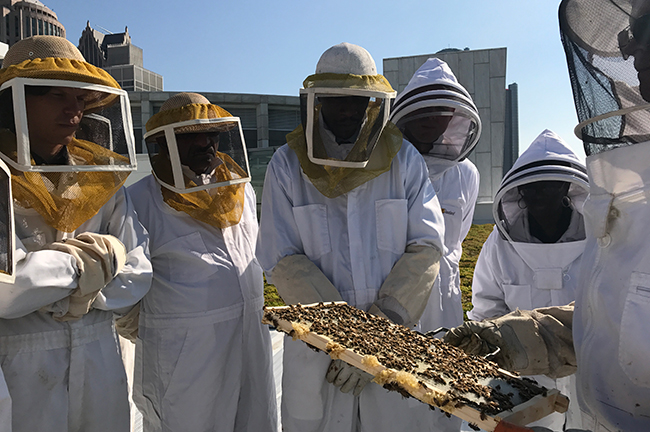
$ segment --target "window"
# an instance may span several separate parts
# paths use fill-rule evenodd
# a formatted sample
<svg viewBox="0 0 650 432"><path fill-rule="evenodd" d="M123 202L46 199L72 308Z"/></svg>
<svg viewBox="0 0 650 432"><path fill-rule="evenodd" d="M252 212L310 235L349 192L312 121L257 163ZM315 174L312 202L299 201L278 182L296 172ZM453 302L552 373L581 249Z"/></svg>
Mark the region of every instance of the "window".
<svg viewBox="0 0 650 432"><path fill-rule="evenodd" d="M39 19L38 22L38 33L39 35L43 35L44 33L43 25L43 21Z"/></svg>
<svg viewBox="0 0 650 432"><path fill-rule="evenodd" d="M31 35L37 35L37 22L36 18L31 18Z"/></svg>
<svg viewBox="0 0 650 432"><path fill-rule="evenodd" d="M300 123L300 111L298 107L294 108L284 109L279 107L275 108L269 107L269 146L274 147L281 146L286 143L286 135L295 129Z"/></svg>
<svg viewBox="0 0 650 432"><path fill-rule="evenodd" d="M234 116L240 118L241 125L242 127L247 148L257 148L257 113L255 108L231 108L224 106L223 108L230 112Z"/></svg>

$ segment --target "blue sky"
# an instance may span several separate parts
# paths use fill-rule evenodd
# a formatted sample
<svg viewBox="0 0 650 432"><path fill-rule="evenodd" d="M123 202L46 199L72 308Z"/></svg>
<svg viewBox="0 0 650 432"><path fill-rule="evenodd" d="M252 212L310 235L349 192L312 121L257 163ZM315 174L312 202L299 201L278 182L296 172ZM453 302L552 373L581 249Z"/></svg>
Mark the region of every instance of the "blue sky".
<svg viewBox="0 0 650 432"><path fill-rule="evenodd" d="M383 58L427 54L448 47L477 49L507 47L507 84L517 82L519 89L520 153L546 128L554 130L584 159L581 143L572 132L577 123L564 54L560 40L557 15L559 0L457 0L444 2L439 0L361 1L330 0L324 1L270 0L198 0L187 2L164 0L113 0L109 1L41 0L55 12L66 29L68 39L76 44L88 20L95 29L121 32L128 26L133 43L144 50L144 67L164 76L164 89L170 91L198 91L297 95L304 78L313 72L320 54L330 46L344 41L361 45L372 54L380 71Z"/></svg>

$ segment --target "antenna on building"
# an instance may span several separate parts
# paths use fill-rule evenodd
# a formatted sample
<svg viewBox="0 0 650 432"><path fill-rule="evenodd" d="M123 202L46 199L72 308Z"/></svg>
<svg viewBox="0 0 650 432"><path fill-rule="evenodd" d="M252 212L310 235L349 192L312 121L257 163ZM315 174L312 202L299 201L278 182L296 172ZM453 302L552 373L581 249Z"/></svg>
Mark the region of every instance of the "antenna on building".
<svg viewBox="0 0 650 432"><path fill-rule="evenodd" d="M114 34L114 33L105 28L101 26L97 25L96 27L100 29L108 34Z"/></svg>

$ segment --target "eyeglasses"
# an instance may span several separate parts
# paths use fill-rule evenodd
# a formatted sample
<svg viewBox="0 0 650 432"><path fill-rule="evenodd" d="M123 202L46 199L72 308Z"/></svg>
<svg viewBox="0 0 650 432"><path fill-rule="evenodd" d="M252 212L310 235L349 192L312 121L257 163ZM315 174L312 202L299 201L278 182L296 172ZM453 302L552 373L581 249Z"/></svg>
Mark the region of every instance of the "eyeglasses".
<svg viewBox="0 0 650 432"><path fill-rule="evenodd" d="M632 25L619 32L617 36L619 49L624 60L626 60L630 57L630 53L628 51L628 47L632 40L633 39L642 47L646 49L650 49L650 14L646 14L636 19Z"/></svg>

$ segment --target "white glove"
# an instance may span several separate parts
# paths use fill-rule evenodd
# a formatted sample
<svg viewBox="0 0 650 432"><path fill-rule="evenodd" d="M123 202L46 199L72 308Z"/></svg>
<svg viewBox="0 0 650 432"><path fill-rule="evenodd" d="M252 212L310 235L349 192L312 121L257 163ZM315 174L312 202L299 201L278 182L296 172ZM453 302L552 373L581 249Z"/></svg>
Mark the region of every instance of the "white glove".
<svg viewBox="0 0 650 432"><path fill-rule="evenodd" d="M573 304L567 306L542 308L531 311L517 310L499 318L480 321L469 321L460 326L450 330L444 337L444 341L460 348L469 354L484 356L493 352L495 346L501 349L491 360L496 361L500 367L526 375L546 375L552 378L558 378L575 373L577 365L573 346L572 331Z"/></svg>
<svg viewBox="0 0 650 432"><path fill-rule="evenodd" d="M350 392L352 390L354 396L359 396L366 384L372 380L373 376L353 366L346 363L339 359L331 361L330 365L326 374L326 380L330 383L337 387L339 387L341 392L346 393Z"/></svg>
<svg viewBox="0 0 650 432"><path fill-rule="evenodd" d="M329 280L315 264L304 255L298 254L284 257L275 266L272 273L272 282L276 287L279 294L287 305L301 303L302 305L323 302L343 301L338 291Z"/></svg>
<svg viewBox="0 0 650 432"><path fill-rule="evenodd" d="M78 287L68 296L68 307L66 312L53 313L53 317L57 320L62 321L75 320L80 318L89 311L100 290L106 286L122 269L126 260L126 249L120 240L113 236L87 232L78 235L74 238L66 239L46 245L44 248L68 253L75 258L79 272Z"/></svg>
<svg viewBox="0 0 650 432"><path fill-rule="evenodd" d="M369 310L370 313L387 318L394 322L411 328L417 323L424 312L434 283L439 271L439 262L442 255L438 249L431 246L412 245L407 247L403 256L397 261L384 281L378 293L377 299Z"/></svg>

